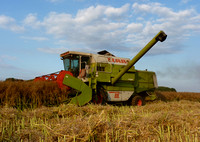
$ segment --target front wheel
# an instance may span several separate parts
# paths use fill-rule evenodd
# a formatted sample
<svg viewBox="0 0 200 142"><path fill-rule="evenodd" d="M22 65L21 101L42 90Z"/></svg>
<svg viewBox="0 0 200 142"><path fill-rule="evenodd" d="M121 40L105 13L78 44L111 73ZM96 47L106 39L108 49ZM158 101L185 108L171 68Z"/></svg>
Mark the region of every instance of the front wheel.
<svg viewBox="0 0 200 142"><path fill-rule="evenodd" d="M131 101L131 105L136 106L141 106L145 105L145 101L141 96L137 95L133 97Z"/></svg>

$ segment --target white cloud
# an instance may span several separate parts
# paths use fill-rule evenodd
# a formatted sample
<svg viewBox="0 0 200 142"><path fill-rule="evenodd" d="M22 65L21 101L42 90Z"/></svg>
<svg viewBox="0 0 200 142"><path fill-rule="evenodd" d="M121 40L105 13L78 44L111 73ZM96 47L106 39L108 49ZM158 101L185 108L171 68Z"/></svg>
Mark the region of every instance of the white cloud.
<svg viewBox="0 0 200 142"><path fill-rule="evenodd" d="M106 20L108 19L103 19L104 15L103 11L104 12L106 8L107 7L99 5L95 7L94 6L88 7L90 8L80 10L78 11L76 16L74 20L75 20L75 22L82 24L88 24L92 22L103 22L101 21Z"/></svg>
<svg viewBox="0 0 200 142"><path fill-rule="evenodd" d="M54 54L60 54L65 52L69 50L68 49L64 47L57 48L53 48L48 47L44 48L38 48L38 50L45 53Z"/></svg>
<svg viewBox="0 0 200 142"><path fill-rule="evenodd" d="M110 18L115 17L119 17L125 14L129 9L130 4L127 4L123 5L123 6L119 8L109 7L106 8L104 13L109 17L112 17Z"/></svg>
<svg viewBox="0 0 200 142"><path fill-rule="evenodd" d="M13 56L5 55L1 55L0 57L0 61L8 60L12 60L12 61L17 59L17 57Z"/></svg>
<svg viewBox="0 0 200 142"><path fill-rule="evenodd" d="M46 0L52 3L54 3L62 1L63 0Z"/></svg>
<svg viewBox="0 0 200 142"><path fill-rule="evenodd" d="M91 23L103 22L107 22L111 20L118 20L123 18L129 9L130 5L128 4L126 4L119 8L115 8L110 6L97 5L96 7L92 6L88 8L84 9L78 11L76 16L75 19L76 22L81 22L81 24L87 24L93 22Z"/></svg>
<svg viewBox="0 0 200 142"><path fill-rule="evenodd" d="M28 14L23 21L23 26L21 26L16 25L15 19L5 16L0 16L0 27L13 30L14 31L14 27L18 27L18 29L25 27L28 29L32 28L35 30L41 30L38 32L44 32L49 35L51 35L58 41L65 41L66 44L62 43L62 47L69 46L68 48L72 48L81 46L84 49L100 50L105 49L109 50L130 51L130 50L134 52L137 48L130 48L133 47L143 47L156 33L163 29L168 35L167 41L162 44L162 49L155 50L150 54L169 54L183 50L182 49L183 39L188 39L192 35L200 33L200 15L194 8L179 10L180 11L174 10L165 6L160 3L147 3L145 4L133 3L131 8L130 4L121 5L121 7L105 6L103 5L91 6L87 8L78 10L76 14L51 12L46 16L41 19L38 19L37 14ZM28 37L25 36L21 38L42 41L48 39L44 37Z"/></svg>
<svg viewBox="0 0 200 142"><path fill-rule="evenodd" d="M111 50L117 48L125 51L129 49L128 45L132 47L134 46L139 47L144 46L159 30L163 30L169 35L166 43L162 44L163 48L156 51L152 52L152 54L158 54L163 53L170 54L176 51L181 50L180 46L182 43L182 39L190 37L190 33L200 31L200 25L198 21L200 20L200 14L193 9L189 9L177 11L177 12L170 8L166 7L159 3L151 3L143 4L135 3L132 5L133 15L127 16L127 14L131 12L130 9L130 5L126 4L118 8L110 6L97 5L96 7L92 6L88 8L79 10L75 16L67 13L61 13L51 12L41 21L37 20L37 15L33 14L29 14L25 20L26 25L32 26L33 28L38 27L43 27L46 29L46 33L52 35L56 38L61 40L68 41L66 45L73 44L81 45L85 48L96 48L100 50L103 49ZM132 21L132 16L139 21Z"/></svg>
<svg viewBox="0 0 200 142"><path fill-rule="evenodd" d="M175 13L169 8L162 6L162 4L158 3L152 3L142 4L134 3L132 6L132 7L134 11L134 12L138 13L142 13L140 12L147 14L151 13L157 15L163 16L166 17L174 15Z"/></svg>
<svg viewBox="0 0 200 142"><path fill-rule="evenodd" d="M139 21L142 25L143 23L143 28L142 32L137 32L133 34L129 34L128 39L128 41L136 43L141 46L145 44L142 43L146 43L148 39L152 39L149 36L154 34L155 36L157 30L164 30L168 36L167 41L161 44L165 47L161 49L163 50L155 50L150 53L155 54L159 54L166 53L166 54L180 51L182 48L183 40L194 34L199 34L200 32L200 14L193 9L194 8L188 9L186 9L177 11L167 7L159 3L150 3L144 4L134 3L132 6L134 15L141 19L141 17L144 17L145 21Z"/></svg>
<svg viewBox="0 0 200 142"><path fill-rule="evenodd" d="M6 29L10 30L14 32L23 32L24 31L24 27L22 26L17 25L15 19L11 17L3 15L0 15L0 28Z"/></svg>
<svg viewBox="0 0 200 142"><path fill-rule="evenodd" d="M32 14L28 14L24 20L23 21L23 22L25 26L30 26L34 28L40 28L38 27L42 26L42 24L39 20L38 22L37 15L38 14L34 14L30 13Z"/></svg>
<svg viewBox="0 0 200 142"><path fill-rule="evenodd" d="M55 12L51 12L47 17L45 17L43 22L42 22L45 28L47 33L50 34L54 35L56 37L61 37L66 36L67 39L67 36L71 36L69 34L73 31L76 25L73 19L70 14L67 14L63 13L59 14Z"/></svg>
<svg viewBox="0 0 200 142"><path fill-rule="evenodd" d="M186 4L190 1L192 0L181 0L181 4L182 3Z"/></svg>
<svg viewBox="0 0 200 142"><path fill-rule="evenodd" d="M39 22L40 23L45 27L47 33L53 35L57 38L64 38L64 40L67 40L72 43L82 44L82 42L86 46L92 48L103 48L107 47L110 48L114 42L120 45L122 41L124 34L123 28L126 26L126 23L118 22L111 20L110 19L105 12L106 10L112 8L100 5L95 7L92 6L86 9L80 10L79 10L74 18L71 14L63 13L59 13L53 12L49 13L49 15L45 17L43 21ZM127 4L119 8L115 9L112 13L112 14L117 13L118 18L124 14L128 6ZM116 15L114 15L114 16L116 20Z"/></svg>
<svg viewBox="0 0 200 142"><path fill-rule="evenodd" d="M23 36L20 38L30 40L41 41L45 41L49 39L45 37L29 37Z"/></svg>
<svg viewBox="0 0 200 142"><path fill-rule="evenodd" d="M143 24L141 23L131 23L127 25L127 32L132 33L138 32L142 32L143 28Z"/></svg>

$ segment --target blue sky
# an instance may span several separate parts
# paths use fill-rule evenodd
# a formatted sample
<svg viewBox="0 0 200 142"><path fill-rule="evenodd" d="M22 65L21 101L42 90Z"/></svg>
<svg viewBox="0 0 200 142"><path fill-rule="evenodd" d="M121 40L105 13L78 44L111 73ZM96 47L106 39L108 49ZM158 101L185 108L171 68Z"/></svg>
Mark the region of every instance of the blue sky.
<svg viewBox="0 0 200 142"><path fill-rule="evenodd" d="M199 55L200 51L200 7L200 3L196 0L169 0L165 1L157 0L152 1L148 0L90 0L36 0L32 1L22 0L5 0L0 2L0 80L12 77L24 79L31 79L37 76L58 71L63 69L63 64L58 55L69 50L95 53L98 51L106 49L117 56L131 58L162 29L169 36L165 42L157 44L135 65L137 69L147 69L156 72L159 86L166 86L175 88L179 91L200 92L200 59Z"/></svg>

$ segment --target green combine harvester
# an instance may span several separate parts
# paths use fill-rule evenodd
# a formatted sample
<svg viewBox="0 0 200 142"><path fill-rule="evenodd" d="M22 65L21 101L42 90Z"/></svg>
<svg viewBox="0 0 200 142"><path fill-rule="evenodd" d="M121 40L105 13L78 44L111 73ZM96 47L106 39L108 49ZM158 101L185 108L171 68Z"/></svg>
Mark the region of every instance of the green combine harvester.
<svg viewBox="0 0 200 142"><path fill-rule="evenodd" d="M162 42L166 39L167 35L162 31L160 31L135 57L131 60L127 58L116 57L110 53L105 50L101 51L96 54L87 53L71 51L66 52L60 55L63 61L64 65L64 71L59 72L56 79L57 82L61 88L64 86L71 88L70 92L71 99L70 103L75 104L82 106L92 101L97 104L113 103L122 102L127 102L132 105L136 105L140 106L145 104L145 101L152 100L156 99L155 89L157 88L157 81L155 72L147 71L135 70L134 64L149 50L159 41ZM56 75L49 75L52 76Z"/></svg>

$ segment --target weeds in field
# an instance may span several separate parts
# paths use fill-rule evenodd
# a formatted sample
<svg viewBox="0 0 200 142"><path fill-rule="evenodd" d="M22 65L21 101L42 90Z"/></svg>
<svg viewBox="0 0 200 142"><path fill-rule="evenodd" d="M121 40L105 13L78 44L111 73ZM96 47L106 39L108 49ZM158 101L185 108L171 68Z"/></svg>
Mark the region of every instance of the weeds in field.
<svg viewBox="0 0 200 142"><path fill-rule="evenodd" d="M7 82L0 82L0 101L1 105L0 112L0 141L33 141L46 142L57 141L61 142L76 141L101 141L112 142L147 141L145 142L154 141L178 141L182 142L189 141L196 142L200 141L200 93L161 92L157 92L158 97L164 101L155 101L146 105L141 107L125 106L115 106L107 105L103 106L90 104L82 107L71 105L62 104L67 97L67 92L64 90L60 90L54 82L25 82L21 81L15 82L5 81ZM44 107L46 106L53 106L51 107Z"/></svg>
<svg viewBox="0 0 200 142"><path fill-rule="evenodd" d="M200 93L184 92L165 92L157 91L156 93L159 99L163 101L173 101L186 100L200 102Z"/></svg>
<svg viewBox="0 0 200 142"><path fill-rule="evenodd" d="M58 107L43 107L32 110L28 109L22 111L12 108L3 107L0 111L0 141L59 141L61 142L68 141L142 141L190 141L196 142L200 141L200 103L196 102L191 103L190 101L169 102L167 103L158 101L158 102L139 107L127 106L112 106L108 105L104 106L96 105L88 105L83 107L79 107L72 105L67 105L63 104Z"/></svg>
<svg viewBox="0 0 200 142"><path fill-rule="evenodd" d="M50 82L46 81L44 82L24 81L0 81L0 106L6 106L14 107L19 109L30 108L34 108L42 106L52 106L59 105L67 100L68 96L67 98L69 92L66 90L61 90L57 85L55 82ZM196 93L178 92L161 92L157 91L156 93L159 99L163 101L170 101L185 100L196 101L200 102L200 93Z"/></svg>
<svg viewBox="0 0 200 142"><path fill-rule="evenodd" d="M35 108L43 105L48 106L58 105L67 99L67 91L65 90L60 90L55 82L45 82L21 81L11 82L13 81L6 81L4 82L0 82L0 105L3 106L7 105L8 106L14 107L19 109L30 108Z"/></svg>

